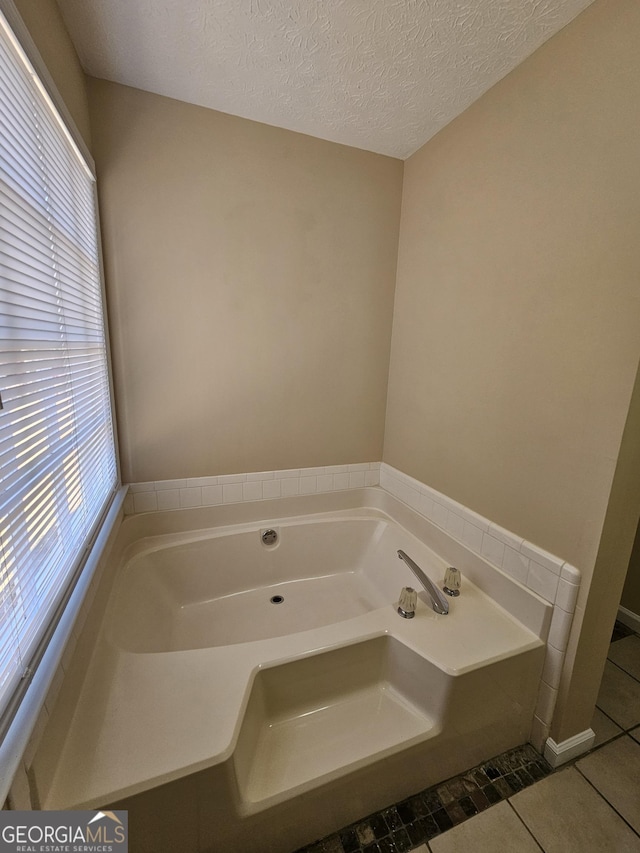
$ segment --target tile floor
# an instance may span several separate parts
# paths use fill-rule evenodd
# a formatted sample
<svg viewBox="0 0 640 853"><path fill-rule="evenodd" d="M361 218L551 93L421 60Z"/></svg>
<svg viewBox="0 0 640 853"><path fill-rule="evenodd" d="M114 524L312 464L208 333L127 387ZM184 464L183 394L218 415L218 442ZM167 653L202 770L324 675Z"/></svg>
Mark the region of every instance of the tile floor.
<svg viewBox="0 0 640 853"><path fill-rule="evenodd" d="M592 725L596 738L592 752L553 773L531 746L521 747L367 818L307 847L297 853L437 853L493 853L500 849L513 853L640 853L640 637L616 622Z"/></svg>

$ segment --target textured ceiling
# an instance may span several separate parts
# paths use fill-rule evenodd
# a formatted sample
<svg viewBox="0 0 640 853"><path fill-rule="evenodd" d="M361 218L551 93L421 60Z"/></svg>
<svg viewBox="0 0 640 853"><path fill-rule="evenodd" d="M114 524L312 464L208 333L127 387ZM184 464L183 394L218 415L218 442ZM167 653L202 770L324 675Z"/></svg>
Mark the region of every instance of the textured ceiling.
<svg viewBox="0 0 640 853"><path fill-rule="evenodd" d="M406 158L593 1L589 0L57 0L83 65L90 75L277 126L396 157Z"/></svg>

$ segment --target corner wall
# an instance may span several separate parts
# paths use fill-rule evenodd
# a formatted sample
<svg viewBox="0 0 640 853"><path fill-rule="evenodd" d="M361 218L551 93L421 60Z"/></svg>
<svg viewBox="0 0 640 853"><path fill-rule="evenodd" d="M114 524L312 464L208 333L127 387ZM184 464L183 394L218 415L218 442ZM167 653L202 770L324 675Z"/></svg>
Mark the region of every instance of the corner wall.
<svg viewBox="0 0 640 853"><path fill-rule="evenodd" d="M580 603L576 611L575 626L580 632L569 645L560 699L554 719L554 728L557 741L565 740L589 727L592 709L595 704L611 638L611 630L618 608L640 514L640 369L638 371L624 430L614 478L587 600Z"/></svg>
<svg viewBox="0 0 640 853"><path fill-rule="evenodd" d="M640 355L640 245L637 236L640 225L640 115L635 105L640 102L640 6L633 0L599 0L409 159L406 163L383 461L579 567L583 576L578 612L584 615ZM560 700L564 736L578 719L564 706L562 693L587 709L603 649L595 649L576 612L571 651L583 674L581 689L571 690L571 666L565 674ZM616 568L609 580L620 595L623 580ZM614 618L610 601L604 619ZM631 545L618 541L622 553Z"/></svg>
<svg viewBox="0 0 640 853"><path fill-rule="evenodd" d="M640 6L632 0L599 0L406 162L385 441L384 460L587 571L593 566L640 353L640 290L638 285L640 206L640 115L634 107L640 98Z"/></svg>
<svg viewBox="0 0 640 853"><path fill-rule="evenodd" d="M89 79L95 161L98 173L123 479L132 482L375 461L381 458L403 168L401 161L305 136L111 83Z"/></svg>

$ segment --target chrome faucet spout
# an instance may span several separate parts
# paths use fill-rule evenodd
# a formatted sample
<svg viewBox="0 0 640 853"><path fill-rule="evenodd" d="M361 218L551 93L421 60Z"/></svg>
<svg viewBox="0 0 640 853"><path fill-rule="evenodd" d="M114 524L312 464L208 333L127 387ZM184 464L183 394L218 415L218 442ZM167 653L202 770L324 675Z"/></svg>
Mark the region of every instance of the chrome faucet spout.
<svg viewBox="0 0 640 853"><path fill-rule="evenodd" d="M397 553L399 558L405 562L423 586L431 601L433 610L438 614L445 615L449 613L449 604L444 596L423 571L404 551L398 549Z"/></svg>

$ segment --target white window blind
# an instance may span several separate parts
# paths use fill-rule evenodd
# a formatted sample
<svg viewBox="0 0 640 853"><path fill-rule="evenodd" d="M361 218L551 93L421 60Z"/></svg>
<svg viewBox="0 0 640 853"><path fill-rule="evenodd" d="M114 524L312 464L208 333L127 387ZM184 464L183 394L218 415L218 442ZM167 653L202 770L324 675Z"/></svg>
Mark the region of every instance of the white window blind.
<svg viewBox="0 0 640 853"><path fill-rule="evenodd" d="M25 55L0 14L0 392L3 404L0 413L0 714L6 709L38 649L117 483L99 264L93 177Z"/></svg>

